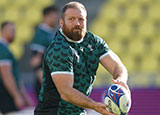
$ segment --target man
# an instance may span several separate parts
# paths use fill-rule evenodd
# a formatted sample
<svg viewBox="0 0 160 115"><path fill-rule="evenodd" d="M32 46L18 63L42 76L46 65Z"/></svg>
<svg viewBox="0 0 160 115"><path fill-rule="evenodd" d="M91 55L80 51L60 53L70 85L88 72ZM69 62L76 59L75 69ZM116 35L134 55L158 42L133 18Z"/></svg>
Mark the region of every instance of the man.
<svg viewBox="0 0 160 115"><path fill-rule="evenodd" d="M31 60L31 64L35 72L36 76L35 85L35 90L38 97L40 87L42 80L42 74L41 63L42 57L44 52L51 42L55 34L58 22L59 16L58 12L58 8L55 6L49 6L45 8L44 7L43 14L43 22L40 24L36 30L34 37L32 42L31 49L33 53Z"/></svg>
<svg viewBox="0 0 160 115"><path fill-rule="evenodd" d="M0 112L5 113L16 111L23 108L23 107L27 105L31 106L31 104L32 104L27 95L25 91L20 82L20 79L18 75L18 70L17 63L14 57L8 47L8 45L14 41L15 33L15 25L11 22L3 22L1 26L1 33L2 37L0 40Z"/></svg>
<svg viewBox="0 0 160 115"><path fill-rule="evenodd" d="M47 50L44 56L43 65L43 81L39 97L39 102L35 110L35 115L86 115L84 108L92 109L104 115L114 115L106 110L107 105L100 102L96 102L88 97L92 89L92 86L94 82L99 61L113 76L113 83L119 84L123 86L129 90L127 84L126 85L127 79L127 71L126 69L116 54L115 54L109 49L104 40L88 31L86 29L87 12L85 8L81 3L77 2L69 2L63 7L60 22L61 29L57 31L56 35L53 41Z"/></svg>

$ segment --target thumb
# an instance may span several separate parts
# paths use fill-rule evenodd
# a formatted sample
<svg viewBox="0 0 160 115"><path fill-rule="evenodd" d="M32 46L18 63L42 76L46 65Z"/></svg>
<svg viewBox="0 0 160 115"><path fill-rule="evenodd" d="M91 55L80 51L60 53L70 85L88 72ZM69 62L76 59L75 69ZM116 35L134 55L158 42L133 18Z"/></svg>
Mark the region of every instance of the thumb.
<svg viewBox="0 0 160 115"><path fill-rule="evenodd" d="M112 79L112 81L115 85L117 82L117 80Z"/></svg>
<svg viewBox="0 0 160 115"><path fill-rule="evenodd" d="M109 105L105 104L105 108L109 107L107 106Z"/></svg>
<svg viewBox="0 0 160 115"><path fill-rule="evenodd" d="M100 106L104 108L108 107L108 105L103 103L99 103L102 105Z"/></svg>

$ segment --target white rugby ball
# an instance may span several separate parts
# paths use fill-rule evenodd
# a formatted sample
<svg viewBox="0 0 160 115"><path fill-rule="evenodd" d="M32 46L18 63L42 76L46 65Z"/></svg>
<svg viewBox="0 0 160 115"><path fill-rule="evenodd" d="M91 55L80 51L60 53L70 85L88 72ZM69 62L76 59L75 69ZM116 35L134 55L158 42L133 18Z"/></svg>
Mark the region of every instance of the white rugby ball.
<svg viewBox="0 0 160 115"><path fill-rule="evenodd" d="M114 84L110 86L105 94L104 99L104 103L108 105L108 108L107 108L109 111L118 115L124 115L129 112L131 105L131 96L126 89L122 86L117 84Z"/></svg>

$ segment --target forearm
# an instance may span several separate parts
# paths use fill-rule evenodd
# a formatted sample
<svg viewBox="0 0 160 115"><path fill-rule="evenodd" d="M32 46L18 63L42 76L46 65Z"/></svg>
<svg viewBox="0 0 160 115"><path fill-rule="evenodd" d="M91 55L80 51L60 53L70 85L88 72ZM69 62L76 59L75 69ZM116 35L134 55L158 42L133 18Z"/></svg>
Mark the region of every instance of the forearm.
<svg viewBox="0 0 160 115"><path fill-rule="evenodd" d="M74 79L72 75L68 74L56 74L58 75L53 75L52 77L53 81L55 84L62 99L68 102L83 108L94 109L95 111L97 103L97 102L94 101L90 98L86 96L81 92L74 88L73 87Z"/></svg>
<svg viewBox="0 0 160 115"><path fill-rule="evenodd" d="M35 69L39 68L40 64L41 66L42 57L42 53L38 53L34 55L33 55L31 59L31 66Z"/></svg>
<svg viewBox="0 0 160 115"><path fill-rule="evenodd" d="M110 51L108 55L104 57L100 60L101 64L113 75L113 79L118 79L124 82L127 82L128 77L128 73L126 68L123 64L119 58L114 52Z"/></svg>
<svg viewBox="0 0 160 115"><path fill-rule="evenodd" d="M114 79L122 81L126 83L128 79L128 73L126 68L122 63L121 65L117 64L114 71L113 76Z"/></svg>
<svg viewBox="0 0 160 115"><path fill-rule="evenodd" d="M21 81L20 90L22 95L25 102L26 102L27 106L32 106L33 104L24 86L22 82Z"/></svg>
<svg viewBox="0 0 160 115"><path fill-rule="evenodd" d="M36 70L36 76L40 82L41 84L42 82L42 75L43 77L42 72L42 68L40 68Z"/></svg>
<svg viewBox="0 0 160 115"><path fill-rule="evenodd" d="M99 113L101 113L103 115L115 115L111 113L106 110L107 106L108 105L103 104L105 103L97 102L93 101L92 99L86 96L79 91L73 88L70 88L72 89L68 89L70 90L66 92L64 97L62 97L63 99L73 104L83 108L92 109Z"/></svg>
<svg viewBox="0 0 160 115"><path fill-rule="evenodd" d="M67 92L66 90L65 93L60 96L66 101L68 101L68 102L83 108L94 109L94 106L96 102L94 101L90 98L86 96L82 93L74 88L70 88Z"/></svg>
<svg viewBox="0 0 160 115"><path fill-rule="evenodd" d="M20 90L23 97L26 98L28 97L27 91L26 90L22 82L21 82L20 86Z"/></svg>
<svg viewBox="0 0 160 115"><path fill-rule="evenodd" d="M109 115L109 112L106 111L107 104L106 106L105 104L93 101L92 99L86 96L82 93L76 89L74 88L73 87L74 79L72 75L68 74L55 74L57 75L52 75L53 82L54 82L62 99L77 106L84 108L92 109L102 114L107 114Z"/></svg>
<svg viewBox="0 0 160 115"><path fill-rule="evenodd" d="M20 95L20 93L17 87L14 79L13 76L4 76L3 78L2 76L3 83L5 87L8 91L9 93L12 97L16 97Z"/></svg>

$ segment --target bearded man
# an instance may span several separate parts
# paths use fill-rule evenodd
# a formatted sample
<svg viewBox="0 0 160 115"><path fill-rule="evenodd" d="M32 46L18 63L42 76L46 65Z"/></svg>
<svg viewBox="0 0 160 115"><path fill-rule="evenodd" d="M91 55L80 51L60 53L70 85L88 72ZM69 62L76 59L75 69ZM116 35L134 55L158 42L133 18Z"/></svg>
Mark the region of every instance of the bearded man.
<svg viewBox="0 0 160 115"><path fill-rule="evenodd" d="M87 12L85 8L81 3L77 2L70 2L65 4L62 10L61 18L60 23L61 28L57 32L52 42L45 53L43 60L43 79L39 97L39 102L35 110L35 115L87 115L85 108L94 110L104 115L114 115L106 110L107 105L103 103L95 101L88 97L91 93L92 87L96 77L96 72L98 67L99 61L103 65L105 69L109 71L113 76L113 82L121 85L128 89L127 82L128 77L127 70L120 60L116 54L111 51L103 39L91 33L86 30L87 26L86 21L87 23Z"/></svg>

